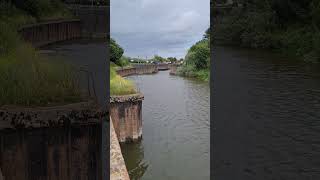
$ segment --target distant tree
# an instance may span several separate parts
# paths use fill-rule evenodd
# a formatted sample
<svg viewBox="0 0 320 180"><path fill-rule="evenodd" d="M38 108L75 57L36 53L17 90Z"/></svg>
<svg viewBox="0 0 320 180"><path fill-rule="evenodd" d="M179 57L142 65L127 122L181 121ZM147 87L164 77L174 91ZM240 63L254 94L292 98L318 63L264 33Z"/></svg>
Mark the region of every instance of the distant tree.
<svg viewBox="0 0 320 180"><path fill-rule="evenodd" d="M154 59L153 57L154 61L161 62L165 62L166 60L166 59L158 55L154 55Z"/></svg>
<svg viewBox="0 0 320 180"><path fill-rule="evenodd" d="M203 34L203 39L210 39L210 34L211 30L209 27L205 32L204 36Z"/></svg>
<svg viewBox="0 0 320 180"><path fill-rule="evenodd" d="M119 61L122 56L124 52L123 48L118 44L117 43L113 38L110 38L110 61L115 63L115 64L119 65L120 62Z"/></svg>
<svg viewBox="0 0 320 180"><path fill-rule="evenodd" d="M195 67L197 70L210 68L208 67L211 65L209 64L210 58L210 52L208 40L203 39L192 46L189 50L187 54L185 59L187 65L191 65Z"/></svg>
<svg viewBox="0 0 320 180"><path fill-rule="evenodd" d="M118 65L122 67L125 66L129 65L129 58L125 56L123 56L117 61L118 63Z"/></svg>
<svg viewBox="0 0 320 180"><path fill-rule="evenodd" d="M177 58L175 57L168 57L167 60L172 63L177 62Z"/></svg>

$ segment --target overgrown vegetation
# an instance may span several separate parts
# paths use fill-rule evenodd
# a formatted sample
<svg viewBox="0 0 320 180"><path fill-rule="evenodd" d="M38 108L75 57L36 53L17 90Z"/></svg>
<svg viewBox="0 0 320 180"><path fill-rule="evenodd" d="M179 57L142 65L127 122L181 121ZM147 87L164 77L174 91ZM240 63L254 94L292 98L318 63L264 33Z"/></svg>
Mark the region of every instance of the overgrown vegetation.
<svg viewBox="0 0 320 180"><path fill-rule="evenodd" d="M59 61L50 61L46 58L39 55L31 45L21 40L17 32L19 26L30 23L33 23L41 19L45 19L49 17L57 17L57 13L62 9L61 2L48 0L28 0L26 1L1 1L0 4L0 82L0 105L42 106L66 103L77 102L81 100L81 94L79 90L76 73L71 67ZM26 3L33 3L35 9L26 9ZM51 9L51 12L46 10Z"/></svg>
<svg viewBox="0 0 320 180"><path fill-rule="evenodd" d="M123 95L132 94L136 93L136 88L133 82L129 80L125 79L116 73L116 70L117 66L123 67L129 65L129 62L127 57L123 56L124 51L122 48L114 39L110 38L111 39L110 44L110 59L111 63L110 68L110 94L113 95Z"/></svg>
<svg viewBox="0 0 320 180"><path fill-rule="evenodd" d="M116 73L116 72L114 67L110 67L110 94L113 95L123 95L132 94L136 93L136 89L134 84L132 81L125 79Z"/></svg>
<svg viewBox="0 0 320 180"><path fill-rule="evenodd" d="M242 7L234 8L230 13L226 13L221 20L216 22L214 30L214 36L221 43L253 48L258 48L278 50L288 55L298 57L307 61L320 62L320 0L242 0L237 3L242 5Z"/></svg>
<svg viewBox="0 0 320 180"><path fill-rule="evenodd" d="M202 40L193 45L188 51L183 64L182 66L178 68L177 74L183 76L190 77L194 77L205 81L209 81L210 63L210 46L209 48L210 43L210 39L209 30L207 30Z"/></svg>

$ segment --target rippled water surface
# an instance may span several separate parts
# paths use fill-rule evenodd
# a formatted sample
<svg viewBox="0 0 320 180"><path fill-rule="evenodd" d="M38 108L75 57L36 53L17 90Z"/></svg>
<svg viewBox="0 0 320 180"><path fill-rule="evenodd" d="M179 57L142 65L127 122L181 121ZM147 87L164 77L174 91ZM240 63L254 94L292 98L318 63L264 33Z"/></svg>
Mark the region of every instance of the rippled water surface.
<svg viewBox="0 0 320 180"><path fill-rule="evenodd" d="M320 179L320 69L319 65L296 61L290 58L269 53L220 47L214 49L215 68L214 76L213 117L214 122L212 127L213 137L213 164L212 169L216 178L226 180L311 180Z"/></svg>
<svg viewBox="0 0 320 180"><path fill-rule="evenodd" d="M141 142L136 144L128 144L122 145L122 149L127 166L131 179L154 180L209 180L210 156L210 146L209 99L210 91L208 83L187 79L181 77L169 75L169 71L160 71L159 73L151 75L132 76L127 78L134 80L138 87L145 97L143 104L142 114L143 122L143 138Z"/></svg>

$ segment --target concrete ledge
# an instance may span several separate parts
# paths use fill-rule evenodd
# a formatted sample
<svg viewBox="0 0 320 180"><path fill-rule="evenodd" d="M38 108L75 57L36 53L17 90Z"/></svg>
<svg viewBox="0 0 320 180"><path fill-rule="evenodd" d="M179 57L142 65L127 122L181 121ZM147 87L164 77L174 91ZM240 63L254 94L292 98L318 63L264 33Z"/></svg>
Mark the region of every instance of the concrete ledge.
<svg viewBox="0 0 320 180"><path fill-rule="evenodd" d="M139 93L135 93L137 94L126 95L118 96L110 96L110 103L115 103L119 102L117 103L126 102L133 102L142 101L144 98L143 94Z"/></svg>
<svg viewBox="0 0 320 180"><path fill-rule="evenodd" d="M113 126L112 119L110 122L110 179L113 180L128 180L130 179L127 171L125 163L123 158L118 140Z"/></svg>
<svg viewBox="0 0 320 180"><path fill-rule="evenodd" d="M63 126L73 124L90 124L99 123L103 117L107 117L107 113L100 108L94 101L87 101L89 102L84 102L52 107L38 107L30 108L26 107L10 106L4 106L0 107L0 129L6 129L29 128L35 128Z"/></svg>

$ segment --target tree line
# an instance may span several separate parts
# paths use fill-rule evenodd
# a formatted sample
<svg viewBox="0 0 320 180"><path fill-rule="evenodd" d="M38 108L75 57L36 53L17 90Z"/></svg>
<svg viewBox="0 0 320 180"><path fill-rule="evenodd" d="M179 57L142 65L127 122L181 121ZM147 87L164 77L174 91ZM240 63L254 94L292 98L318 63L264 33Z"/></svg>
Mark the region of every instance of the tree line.
<svg viewBox="0 0 320 180"><path fill-rule="evenodd" d="M166 58L158 55L154 55L154 57L150 59L135 58L124 56L124 49L112 38L110 38L110 61L119 66L125 66L129 65L130 62L135 63L145 63L150 62L148 63L154 62L163 63L165 62L176 63L180 61L181 63L183 60L183 58L177 59L179 58L173 57L168 57Z"/></svg>
<svg viewBox="0 0 320 180"><path fill-rule="evenodd" d="M296 56L309 61L320 61L320 0L237 0L237 3L242 5L239 7L234 9L229 13L224 15L220 21L214 22L214 35L217 40L219 39L220 43L230 44L254 48L260 48L280 50L283 53Z"/></svg>

